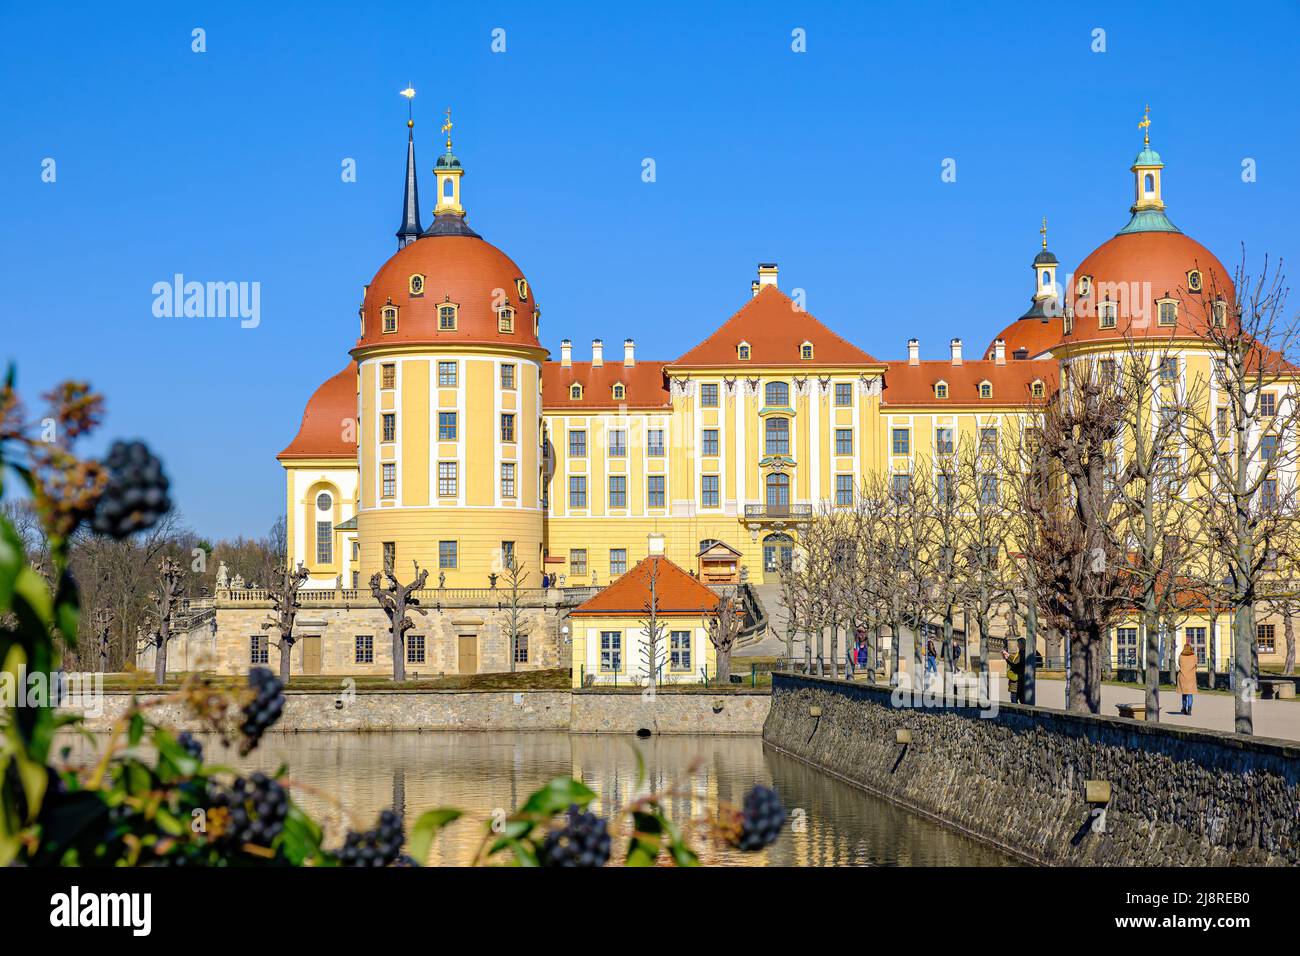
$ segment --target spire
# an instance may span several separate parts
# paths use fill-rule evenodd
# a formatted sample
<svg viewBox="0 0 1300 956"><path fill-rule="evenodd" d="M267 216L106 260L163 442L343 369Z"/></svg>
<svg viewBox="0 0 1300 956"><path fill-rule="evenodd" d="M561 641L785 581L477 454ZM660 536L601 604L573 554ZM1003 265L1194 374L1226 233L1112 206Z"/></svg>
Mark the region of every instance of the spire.
<svg viewBox="0 0 1300 956"><path fill-rule="evenodd" d="M1148 104L1144 110L1144 117L1138 124L1144 135L1144 144L1130 168L1135 178L1135 201L1131 209L1132 216L1128 224L1120 230L1120 234L1139 232L1180 232L1165 214L1161 191L1161 181L1164 165L1159 154L1150 145L1150 109Z"/></svg>
<svg viewBox="0 0 1300 956"><path fill-rule="evenodd" d="M403 222L397 233L399 250L419 238L421 234L418 194L418 184L414 152L412 102L415 92L410 85L399 94L408 99L408 147L403 206Z"/></svg>
<svg viewBox="0 0 1300 956"><path fill-rule="evenodd" d="M1040 229L1041 241L1041 250L1033 259L1032 267L1035 273L1035 286L1030 309L1020 318L1024 319L1036 318L1045 320L1056 313L1058 301L1056 278L1058 263L1057 257L1048 249L1047 238L1047 218L1043 217Z"/></svg>
<svg viewBox="0 0 1300 956"><path fill-rule="evenodd" d="M455 235L482 238L466 224L466 214L461 202L461 178L464 172L461 162L453 153L451 132L453 127L450 106L446 111L446 119L440 130L446 135L446 151L436 160L434 169L437 193L433 221L423 236L440 236Z"/></svg>

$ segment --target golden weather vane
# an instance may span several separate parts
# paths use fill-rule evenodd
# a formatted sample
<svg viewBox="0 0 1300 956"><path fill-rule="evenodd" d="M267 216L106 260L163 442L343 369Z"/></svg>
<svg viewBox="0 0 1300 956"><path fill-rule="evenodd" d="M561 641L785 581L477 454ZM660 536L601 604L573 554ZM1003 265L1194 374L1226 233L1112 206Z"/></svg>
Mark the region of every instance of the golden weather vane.
<svg viewBox="0 0 1300 956"><path fill-rule="evenodd" d="M446 119L440 130L447 134L446 146L448 152L451 152L452 146L451 132L453 128L451 116L451 108L449 107L445 110L446 115Z"/></svg>
<svg viewBox="0 0 1300 956"><path fill-rule="evenodd" d="M1047 218L1043 216L1040 232L1042 236L1042 247L1045 251L1047 248Z"/></svg>
<svg viewBox="0 0 1300 956"><path fill-rule="evenodd" d="M1149 145L1149 128L1151 124L1149 116L1150 108L1148 103L1144 110L1144 118L1139 122L1138 127L1144 130L1144 145Z"/></svg>
<svg viewBox="0 0 1300 956"><path fill-rule="evenodd" d="M408 83L407 88L398 93L408 99L408 128L413 126L413 105L412 101L416 93L412 85Z"/></svg>

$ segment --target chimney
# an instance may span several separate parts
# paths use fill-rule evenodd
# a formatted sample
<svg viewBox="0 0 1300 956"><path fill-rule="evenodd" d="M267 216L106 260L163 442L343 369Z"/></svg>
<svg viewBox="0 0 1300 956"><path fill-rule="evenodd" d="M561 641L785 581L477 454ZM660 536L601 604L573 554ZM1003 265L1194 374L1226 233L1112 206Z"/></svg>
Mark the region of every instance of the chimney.
<svg viewBox="0 0 1300 956"><path fill-rule="evenodd" d="M635 366L635 344L633 339L627 338L624 342L624 358L623 363L624 367L631 368Z"/></svg>
<svg viewBox="0 0 1300 956"><path fill-rule="evenodd" d="M911 366L919 366L919 339L913 338L908 340L907 346L908 348L908 364Z"/></svg>
<svg viewBox="0 0 1300 956"><path fill-rule="evenodd" d="M648 535L648 554L651 556L662 556L665 552L665 545L664 534L659 532L653 532Z"/></svg>
<svg viewBox="0 0 1300 956"><path fill-rule="evenodd" d="M592 344L592 351L591 366L594 368L603 366L603 341L600 339L593 339Z"/></svg>
<svg viewBox="0 0 1300 956"><path fill-rule="evenodd" d="M997 339L994 343L994 357L995 365L1001 366L1006 364L1006 352L1005 341L1001 339Z"/></svg>
<svg viewBox="0 0 1300 956"><path fill-rule="evenodd" d="M561 358L560 360L561 366L567 368L572 366L572 341L566 338L561 341Z"/></svg>
<svg viewBox="0 0 1300 956"><path fill-rule="evenodd" d="M760 289L760 282L756 279L751 282L751 288L752 296L756 296Z"/></svg>
<svg viewBox="0 0 1300 956"><path fill-rule="evenodd" d="M771 285L777 287L778 269L776 263L760 263L758 266L758 275L757 284L760 291L763 286Z"/></svg>
<svg viewBox="0 0 1300 956"><path fill-rule="evenodd" d="M951 363L954 367L962 365L962 343L960 338L953 338L950 343L951 351Z"/></svg>

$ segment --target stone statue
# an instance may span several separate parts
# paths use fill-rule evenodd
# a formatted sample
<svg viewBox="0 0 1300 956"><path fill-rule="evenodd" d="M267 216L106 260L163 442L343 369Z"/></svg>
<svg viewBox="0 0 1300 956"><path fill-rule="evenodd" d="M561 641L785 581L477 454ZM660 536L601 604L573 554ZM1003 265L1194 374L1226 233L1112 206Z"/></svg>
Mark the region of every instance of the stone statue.
<svg viewBox="0 0 1300 956"><path fill-rule="evenodd" d="M497 585L497 581L498 575L494 572L489 573L489 583L491 589L496 589Z"/></svg>
<svg viewBox="0 0 1300 956"><path fill-rule="evenodd" d="M740 568L739 576L741 584L749 582L749 571L747 565L742 564Z"/></svg>
<svg viewBox="0 0 1300 956"><path fill-rule="evenodd" d="M231 581L231 586L232 590L242 590L245 586L244 578L240 574L236 574Z"/></svg>
<svg viewBox="0 0 1300 956"><path fill-rule="evenodd" d="M224 560L220 562L216 575L216 586L218 590L225 590L229 588L229 572Z"/></svg>
<svg viewBox="0 0 1300 956"><path fill-rule="evenodd" d="M439 589L445 589L445 584L446 576L445 571L440 571L439 576Z"/></svg>

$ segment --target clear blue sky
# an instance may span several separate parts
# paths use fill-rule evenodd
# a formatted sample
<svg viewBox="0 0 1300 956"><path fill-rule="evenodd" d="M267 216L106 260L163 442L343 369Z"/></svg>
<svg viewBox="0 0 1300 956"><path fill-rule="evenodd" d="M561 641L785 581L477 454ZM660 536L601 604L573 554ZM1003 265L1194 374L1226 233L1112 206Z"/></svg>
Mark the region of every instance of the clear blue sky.
<svg viewBox="0 0 1300 956"><path fill-rule="evenodd" d="M1299 254L1297 4L1093 3L1088 13L1045 4L793 3L517 4L41 4L4 1L0 8L0 271L4 286L0 359L16 359L28 395L66 377L88 378L109 397L107 435L144 436L164 456L185 518L207 537L263 533L284 507L283 475L273 456L292 438L311 390L346 363L362 287L396 246L405 145L403 86L413 83L427 222L440 111L452 105L470 223L524 267L543 310L543 342L555 352L566 335L584 359L594 335L616 343L631 334L645 358L675 357L744 303L757 261L778 261L783 288L804 287L810 311L878 357L901 357L912 334L937 358L954 335L978 348L1028 304L1040 216L1049 216L1051 247L1069 269L1126 222L1142 106L1152 105L1152 142L1167 162L1164 191L1172 220L1234 266L1243 241L1254 256ZM151 287L179 272L194 280L261 282L261 327L243 330L233 319L155 319ZM1241 182L1242 158L1257 160L1258 182ZM207 53L191 53L192 28L206 29ZM940 163L957 159L957 183L941 183ZM807 53L791 52L792 29L806 29ZM356 159L358 182L341 182L343 158ZM643 158L656 159L657 183L641 182ZM506 53L490 51L492 29L506 30ZM40 181L44 158L57 161L57 182ZM1093 29L1106 30L1106 53L1091 52Z"/></svg>

